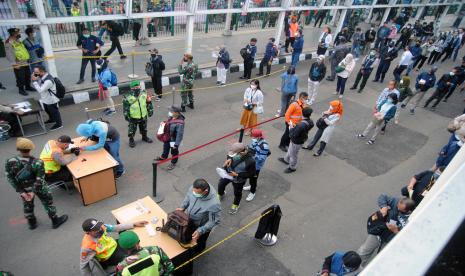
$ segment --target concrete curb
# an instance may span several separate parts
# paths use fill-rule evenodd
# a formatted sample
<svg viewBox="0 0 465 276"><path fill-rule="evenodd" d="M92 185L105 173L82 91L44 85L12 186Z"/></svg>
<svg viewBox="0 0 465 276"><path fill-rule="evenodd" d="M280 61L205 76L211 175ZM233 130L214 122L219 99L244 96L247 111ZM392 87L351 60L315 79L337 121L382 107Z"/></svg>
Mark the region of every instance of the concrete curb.
<svg viewBox="0 0 465 276"><path fill-rule="evenodd" d="M60 102L60 106L64 106L82 103L87 102L98 99L98 89L91 89L93 90L85 91L71 92L66 94L64 98ZM195 79L204 79L213 77L217 75L216 67L211 67L213 68L200 69ZM180 83L180 78L179 74L170 74L172 75L162 76L162 86L164 87ZM129 82L125 82L118 85L119 90L113 90L111 94L112 96L116 96L124 94L129 91ZM287 55L273 61L273 68L280 64L286 64L291 62L291 55ZM230 73L240 72L244 70L243 64L235 64L230 66ZM302 53L299 57L299 61L306 60L311 60L315 53ZM258 68L261 60L256 60L255 63L254 68ZM147 82L146 88L152 88L151 82Z"/></svg>

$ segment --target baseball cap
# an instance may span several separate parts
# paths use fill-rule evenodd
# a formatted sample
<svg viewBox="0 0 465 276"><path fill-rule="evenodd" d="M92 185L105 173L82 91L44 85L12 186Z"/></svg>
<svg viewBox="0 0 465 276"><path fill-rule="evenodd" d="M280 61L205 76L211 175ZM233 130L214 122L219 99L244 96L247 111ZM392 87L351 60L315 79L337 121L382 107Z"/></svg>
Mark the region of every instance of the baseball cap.
<svg viewBox="0 0 465 276"><path fill-rule="evenodd" d="M258 138L263 137L263 131L259 129L253 129L251 132L251 136L255 138Z"/></svg>
<svg viewBox="0 0 465 276"><path fill-rule="evenodd" d="M179 107L174 105L169 107L169 111L174 112L181 113L182 111L183 110Z"/></svg>
<svg viewBox="0 0 465 276"><path fill-rule="evenodd" d="M65 143L74 144L74 143L70 137L66 135L63 135L61 136L56 140L61 143Z"/></svg>
<svg viewBox="0 0 465 276"><path fill-rule="evenodd" d="M243 143L239 143L235 142L237 143L232 144L228 153L229 158L230 157L234 157L237 153L244 151L246 148L244 144Z"/></svg>
<svg viewBox="0 0 465 276"><path fill-rule="evenodd" d="M104 223L93 218L89 218L84 221L82 225L82 229L86 232L87 232L95 230L99 230L103 224Z"/></svg>
<svg viewBox="0 0 465 276"><path fill-rule="evenodd" d="M135 87L140 86L140 81L135 80L130 83L130 88L131 88Z"/></svg>

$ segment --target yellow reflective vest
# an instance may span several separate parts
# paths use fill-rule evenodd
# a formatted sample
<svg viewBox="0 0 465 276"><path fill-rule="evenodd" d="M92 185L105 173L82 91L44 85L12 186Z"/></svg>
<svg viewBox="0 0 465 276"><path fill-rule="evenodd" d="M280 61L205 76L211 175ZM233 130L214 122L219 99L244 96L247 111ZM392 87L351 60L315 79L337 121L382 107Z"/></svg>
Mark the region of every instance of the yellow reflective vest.
<svg viewBox="0 0 465 276"><path fill-rule="evenodd" d="M129 111L129 117L133 119L142 119L147 117L147 95L145 92L141 92L138 98L132 95L126 97L127 100L130 106Z"/></svg>
<svg viewBox="0 0 465 276"><path fill-rule="evenodd" d="M55 141L50 139L44 147L40 155L40 159L44 162L44 169L46 174L52 174L57 172L61 169L61 165L54 160L53 157L53 153L56 152L63 152L63 150L57 146Z"/></svg>
<svg viewBox="0 0 465 276"><path fill-rule="evenodd" d="M97 242L95 242L93 237L88 234L85 235L82 241L81 247L96 252L95 258L100 262L108 260L116 249L117 247L117 242L111 237L107 235L106 226L101 226L104 230L104 234L99 238Z"/></svg>
<svg viewBox="0 0 465 276"><path fill-rule="evenodd" d="M31 58L30 57L29 53L23 43L19 41L11 41L10 43L14 49L15 57L18 61L23 62L27 61Z"/></svg>
<svg viewBox="0 0 465 276"><path fill-rule="evenodd" d="M159 276L159 272L158 265L159 267L160 256L156 254L152 254L124 268L122 272L122 276Z"/></svg>

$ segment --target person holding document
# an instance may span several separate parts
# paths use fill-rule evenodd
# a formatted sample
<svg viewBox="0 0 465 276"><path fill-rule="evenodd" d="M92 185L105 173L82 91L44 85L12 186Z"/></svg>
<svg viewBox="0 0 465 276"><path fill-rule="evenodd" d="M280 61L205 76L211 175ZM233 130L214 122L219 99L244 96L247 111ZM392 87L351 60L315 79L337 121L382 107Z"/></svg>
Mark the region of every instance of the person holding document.
<svg viewBox="0 0 465 276"><path fill-rule="evenodd" d="M179 147L183 139L184 131L184 123L185 117L181 112L181 108L177 106L170 106L168 114L168 119L165 123L164 127L169 135L169 139L163 143L163 151L161 155L154 160L161 161L167 159L171 149L171 154L173 157L179 155ZM168 170L172 170L175 168L178 158L173 158L170 164L167 168Z"/></svg>

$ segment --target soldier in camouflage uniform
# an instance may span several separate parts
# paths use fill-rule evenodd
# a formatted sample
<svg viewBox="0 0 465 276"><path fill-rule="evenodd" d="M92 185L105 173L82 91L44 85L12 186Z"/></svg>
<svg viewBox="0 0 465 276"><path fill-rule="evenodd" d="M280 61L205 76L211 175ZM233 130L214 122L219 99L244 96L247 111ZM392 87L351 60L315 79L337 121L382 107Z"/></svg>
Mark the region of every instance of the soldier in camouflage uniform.
<svg viewBox="0 0 465 276"><path fill-rule="evenodd" d="M185 54L181 62L178 67L178 71L182 78L181 83L181 96L182 102L181 106L182 112L185 112L185 106L187 106L194 110L194 104L193 87L195 78L198 71L198 67L193 61L193 56L190 54Z"/></svg>
<svg viewBox="0 0 465 276"><path fill-rule="evenodd" d="M37 221L34 212L34 197L37 196L41 202L52 221L52 227L55 229L68 220L68 215L63 215L59 217L56 214L56 208L53 204L53 198L44 179L44 166L43 161L30 155L30 151L34 149L34 145L31 140L24 138L17 138L16 147L20 154L19 156L10 158L6 161L5 170L8 181L20 196L23 202L24 213L29 225L29 229L35 229L37 226Z"/></svg>
<svg viewBox="0 0 465 276"><path fill-rule="evenodd" d="M141 92L140 81L132 81L130 85L130 91L123 99L123 112L125 120L129 122L128 129L129 145L132 149L135 145L134 136L138 126L142 136L142 140L148 143L154 142L147 135L147 121L149 116L150 118L153 114L153 104L151 100L151 96L146 94L148 93L145 90Z"/></svg>
<svg viewBox="0 0 465 276"><path fill-rule="evenodd" d="M174 270L174 265L166 254L162 249L157 246L150 246L144 247L140 246L140 241L138 236L135 232L131 231L125 231L120 234L119 238L118 243L121 248L127 252L127 257L116 266L116 275L120 276L123 275L130 275L125 273L125 267L127 271L127 268L136 262L145 258L150 258L149 256L153 255L157 255L159 257L158 262L144 268L138 272L143 272L147 274L154 275L156 270L160 276L165 276L172 275ZM158 258L151 258L154 259L156 260Z"/></svg>

